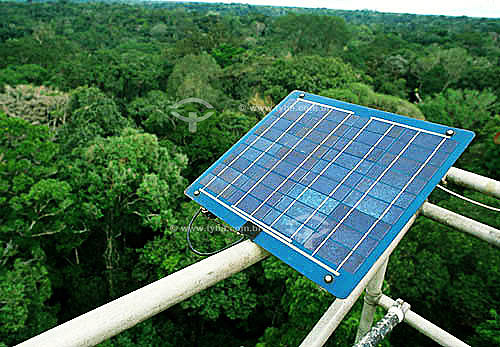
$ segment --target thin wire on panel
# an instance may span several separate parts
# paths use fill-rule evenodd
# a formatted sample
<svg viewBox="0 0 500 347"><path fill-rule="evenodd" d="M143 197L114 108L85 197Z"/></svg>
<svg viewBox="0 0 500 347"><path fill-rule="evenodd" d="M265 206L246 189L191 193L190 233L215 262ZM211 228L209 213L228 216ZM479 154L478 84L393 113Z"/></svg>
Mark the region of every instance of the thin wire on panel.
<svg viewBox="0 0 500 347"><path fill-rule="evenodd" d="M245 236L242 236L241 238L225 247L215 251L209 252L203 252L199 251L195 248L194 247L191 241L190 234L191 234L192 226L195 220L203 210L203 208L200 208L193 216L188 226L188 228L186 234L186 238L189 249L194 253L200 256L210 256L216 254L225 250L239 243L245 239ZM231 230L227 228L223 225L222 224L215 221L215 223L221 226L227 230Z"/></svg>
<svg viewBox="0 0 500 347"><path fill-rule="evenodd" d="M453 191L438 184L437 187L438 188L450 194L463 200L481 207L497 212L500 212L500 208L493 207L479 202L461 195Z"/></svg>

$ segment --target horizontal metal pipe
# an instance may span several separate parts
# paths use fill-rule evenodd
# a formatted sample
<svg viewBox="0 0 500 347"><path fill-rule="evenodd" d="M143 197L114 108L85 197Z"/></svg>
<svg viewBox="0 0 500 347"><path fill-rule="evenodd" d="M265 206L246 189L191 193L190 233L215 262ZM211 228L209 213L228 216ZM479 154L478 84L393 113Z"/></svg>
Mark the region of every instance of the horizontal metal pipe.
<svg viewBox="0 0 500 347"><path fill-rule="evenodd" d="M301 344L300 347L319 347L323 346L355 303L369 282L375 274L385 262L415 221L417 215L414 215L407 223L385 251L378 259L362 280L358 284L346 299L336 299L323 315L306 337Z"/></svg>
<svg viewBox="0 0 500 347"><path fill-rule="evenodd" d="M445 180L452 182L458 185L478 191L483 193L500 199L500 182L487 177L483 176L467 171L453 167L451 167L445 177Z"/></svg>
<svg viewBox="0 0 500 347"><path fill-rule="evenodd" d="M433 204L426 202L422 206L421 211L422 215L440 223L467 233L486 241L500 248L500 230L453 212Z"/></svg>
<svg viewBox="0 0 500 347"><path fill-rule="evenodd" d="M259 246L248 240L161 279L69 321L32 338L17 346L32 347L49 346L53 347L72 346L93 346L147 319L244 269L267 257L269 253Z"/></svg>
<svg viewBox="0 0 500 347"><path fill-rule="evenodd" d="M470 347L470 346L429 321L410 310L405 313L404 321L417 330L430 338L442 346L451 347ZM382 294L379 300L379 305L383 307L387 310L396 303L396 301L387 296Z"/></svg>

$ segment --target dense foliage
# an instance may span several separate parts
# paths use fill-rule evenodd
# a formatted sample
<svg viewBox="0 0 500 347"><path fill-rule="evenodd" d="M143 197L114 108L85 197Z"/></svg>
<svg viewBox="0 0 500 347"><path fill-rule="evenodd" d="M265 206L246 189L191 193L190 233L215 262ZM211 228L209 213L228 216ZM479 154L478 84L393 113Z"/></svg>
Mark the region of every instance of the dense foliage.
<svg viewBox="0 0 500 347"><path fill-rule="evenodd" d="M365 11L342 11L259 6L160 2L31 2L0 2L0 162L0 346L12 345L200 260L186 247L184 228L198 207L183 196L183 190L289 92L297 89L431 121L474 130L478 136L456 166L500 180L500 145L493 140L500 131L500 20L388 14ZM334 298L276 258L271 257L102 344L106 346L297 346ZM500 328L500 252L491 245L420 217L392 256L383 291L412 303L412 309L473 345L499 345ZM500 227L500 214L475 207L441 192L434 192L431 201L495 227ZM214 226L212 221L201 220L193 241L205 250L218 249L236 240L232 233L201 231ZM328 343L328 347L352 345L362 304L358 302ZM432 341L407 326L398 326L384 346L432 346ZM205 113L206 106L195 103L179 105L181 99L200 98L213 105L212 116L193 127L171 114L174 109L182 118ZM498 206L498 200L453 186L457 191L488 204Z"/></svg>

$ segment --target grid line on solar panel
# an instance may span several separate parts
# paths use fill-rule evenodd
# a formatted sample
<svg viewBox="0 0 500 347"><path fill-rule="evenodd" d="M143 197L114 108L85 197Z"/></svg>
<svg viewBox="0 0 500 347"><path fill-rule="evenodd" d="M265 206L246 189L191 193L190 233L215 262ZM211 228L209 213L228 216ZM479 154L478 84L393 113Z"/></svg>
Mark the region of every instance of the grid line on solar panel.
<svg viewBox="0 0 500 347"><path fill-rule="evenodd" d="M302 166L313 154L318 149L321 144L320 142L320 145L316 146L313 150L292 172L289 176L285 178L285 180L275 189L277 190L281 188L290 178L290 177L298 171ZM268 201L270 197L270 196L264 201L263 201L261 205L262 205ZM350 117L348 116L346 116L343 121L344 121ZM327 136L327 138L323 139L324 142L326 142L328 138ZM332 132L329 134L332 134L334 132L336 128L334 128ZM339 123L339 125L337 127L341 125L343 123ZM259 207L257 209L261 207L259 205ZM328 112L327 115L329 114Z"/></svg>
<svg viewBox="0 0 500 347"><path fill-rule="evenodd" d="M367 233L363 236L344 259L337 267L337 271L345 264L360 245L375 227L376 225L390 209L392 205L399 197L403 192L406 187L403 188L393 200L391 203L377 220L370 228ZM431 155L423 164L420 168L421 171L425 166L431 159L432 157L439 149L446 140L446 138L443 138L440 143L436 146ZM405 186L409 186L418 173L418 171L408 182Z"/></svg>
<svg viewBox="0 0 500 347"><path fill-rule="evenodd" d="M289 245L292 241L292 240L278 233L275 233L273 229L268 227L267 225L249 215L244 211L234 206L230 206L223 201L217 198L208 191L201 187L200 191L209 196L213 199L219 202L224 207L229 209L238 215L246 220L250 220L268 232L269 232L280 241ZM332 270L330 268L327 269ZM333 270L332 271L337 272Z"/></svg>
<svg viewBox="0 0 500 347"><path fill-rule="evenodd" d="M392 166L397 159L402 153L407 148L403 148L402 152L386 167L379 178L376 179L368 189L361 197L356 203L347 213L342 219L339 224L343 223L356 208L361 202L366 195L368 195L369 192L382 177ZM337 227L335 227L313 252L314 256L319 250L337 229ZM417 132L408 143L407 146L409 146L414 140L417 136L418 134Z"/></svg>
<svg viewBox="0 0 500 347"><path fill-rule="evenodd" d="M352 114L355 112L348 110L347 110L330 105L317 102L310 100L303 99L303 101L311 104L323 107L330 108L330 109L339 111L345 113Z"/></svg>
<svg viewBox="0 0 500 347"><path fill-rule="evenodd" d="M353 206L356 201L356 199L355 198L353 202L349 203L348 199L352 198L353 194L353 193L357 193L358 197L362 195L362 193L355 190L352 190L351 192L343 202L344 203L350 205L348 206ZM357 186L357 189L358 188L364 192L367 190L368 186L366 186L366 181L369 180L370 184L374 181L367 178L364 178L361 183L365 183L365 187L361 186ZM340 186L340 189L345 188L345 185L352 185L349 183L351 176ZM414 199L407 200L410 196L405 196L406 202L405 200L406 205ZM359 175L357 179L353 182L357 183L359 179L360 179L364 176ZM344 196L337 198L341 200L348 194L346 193L342 195ZM376 202L379 201L375 199L372 201ZM324 178L320 178L319 180L324 180ZM386 188L391 188L388 186L386 186ZM381 183L377 183L378 186ZM313 186L313 188L317 189L317 188ZM396 193L393 197L396 196L397 192Z"/></svg>
<svg viewBox="0 0 500 347"><path fill-rule="evenodd" d="M248 171L238 179L234 181L233 185L241 181L241 183L247 183L248 181L253 179L254 181L263 175L262 171L265 171L265 167L260 166L259 163L257 163ZM241 169L237 168L227 167L224 173L220 176L216 176L216 178L220 178L229 183L237 176L241 173ZM211 173L210 173L202 179L199 183L209 188L211 187L206 182L215 176ZM290 177L295 181L291 182L293 184L300 181L299 177L293 177L293 175ZM286 177L280 173L277 173L281 176L281 180L284 180ZM305 170L300 174L305 174L308 172ZM261 185L255 187L258 189ZM254 185L250 185L251 188ZM239 185L238 188L242 188ZM225 166L224 164L220 166ZM248 185L245 187L248 188Z"/></svg>
<svg viewBox="0 0 500 347"><path fill-rule="evenodd" d="M431 131L420 128L414 127L410 125L401 123L397 123L397 122L381 118L376 117L372 117L375 119L379 121L395 125L403 127L417 131L421 133L425 133L441 137L447 137L446 135Z"/></svg>
<svg viewBox="0 0 500 347"><path fill-rule="evenodd" d="M286 115L287 112L299 102L299 99L296 99L285 111L281 113L279 117L271 124L271 126L264 130L264 133L267 132L270 127L285 115ZM238 159L244 152L244 151L240 153L232 160L232 162L231 163ZM259 137L258 135L257 138L253 141L255 142ZM207 185L211 183L210 181Z"/></svg>
<svg viewBox="0 0 500 347"><path fill-rule="evenodd" d="M273 142L264 138L259 138L254 145L250 146L260 151L266 151L270 155L280 158L287 154L287 149L293 148L292 155L301 157L300 156L309 154L311 151L315 151L314 157L320 159L323 155L328 149L325 145L329 142L331 143L331 135L329 138L327 135L327 141L322 141L320 146L318 148L318 144L310 141L305 138L298 138L294 144L298 141L301 141L301 146L297 148L296 146L288 144ZM252 141L249 137L245 142L250 142ZM289 160L294 158L285 158Z"/></svg>
<svg viewBox="0 0 500 347"><path fill-rule="evenodd" d="M256 194L255 194L258 198L262 199L262 197L260 197ZM382 183L379 183L381 182L377 183L377 185ZM263 188L263 187L262 186L262 188ZM387 187L386 186L386 188L387 188ZM221 193L221 195L222 195L222 194ZM241 194L240 195L241 197ZM224 197L224 196L223 195L223 197ZM352 204L351 205L352 207Z"/></svg>
<svg viewBox="0 0 500 347"><path fill-rule="evenodd" d="M340 187L347 181L352 174L361 164L366 157L368 157L371 152L375 147L378 142L382 141L382 140L387 133L391 130L392 126L386 130L386 131L379 139L374 145L356 165L352 169L335 187L328 195L328 198L332 197L339 188ZM315 211L315 212L321 209L324 204L326 203L327 199L324 199L318 206ZM295 235L299 232L302 227L302 226L292 235L292 239L293 239Z"/></svg>
<svg viewBox="0 0 500 347"><path fill-rule="evenodd" d="M294 144L283 157L276 162L262 178L258 181L257 181L256 185L260 183L267 175L285 160L292 151L299 145L300 145L304 138L302 138ZM330 112L331 111L327 111L316 124L315 126L321 122L321 121L327 117ZM301 164L294 169L292 169L292 173L290 175L295 173L300 168ZM306 136L314 130L314 127L307 132ZM255 186L254 186L245 194L248 194L253 190ZM245 195L235 204L237 205L246 195ZM303 114L305 115L311 109L309 109ZM279 184L281 185L276 189L280 189L278 188L283 184ZM285 179L287 180L289 176ZM306 157L304 160L307 159ZM301 163L302 164L303 160Z"/></svg>
<svg viewBox="0 0 500 347"><path fill-rule="evenodd" d="M221 182L225 180L218 178L214 181L217 185L221 184L223 185L227 184L227 182L223 183ZM270 230L276 234L276 233L286 237L286 235L284 235L275 229L274 228L270 228ZM255 200L253 201L257 201L258 199L262 199L262 197L257 196L253 196L250 198ZM290 198L288 202L284 202L285 206L286 206L290 203L291 199ZM207 188L211 190L212 191L214 191L214 189L210 187ZM259 187L260 189L266 186L263 185ZM240 193L242 193L241 189L237 191ZM229 201L229 203L234 203L234 201ZM251 207L247 206L247 209L251 209ZM214 193L217 194L217 193L216 189ZM290 242L292 241L290 240L286 239ZM238 209L242 211L244 210ZM270 191L270 189L267 190ZM218 199L219 201L221 200L219 199Z"/></svg>
<svg viewBox="0 0 500 347"><path fill-rule="evenodd" d="M241 210L236 207L231 207L202 188L200 191L209 196L213 199L219 201L220 204L226 208L231 210L244 219L253 221L257 225L261 227L265 230L269 232L279 241L285 244L289 247L293 249L308 259L314 262L336 276L340 276L339 272L333 269L329 266L319 261L298 247L292 244L292 240L288 238L278 234L274 234L269 227L258 220L249 215L244 211Z"/></svg>
<svg viewBox="0 0 500 347"><path fill-rule="evenodd" d="M328 165L324 167L321 171L316 177L316 179L324 173L334 162L342 153L347 147L351 143L355 140L351 139L342 149L339 153L332 161L328 163ZM370 123L370 121L365 124L363 128L361 128L358 132L358 134L362 132L364 128L366 128ZM297 201L307 190L308 189L304 189L299 195L297 198ZM307 188L311 188L310 187L315 180L313 180L313 182L309 184ZM282 214L286 213L287 210L286 210L282 212ZM291 207L293 204L288 207L288 208L292 208ZM272 223L271 226L273 225Z"/></svg>
<svg viewBox="0 0 500 347"><path fill-rule="evenodd" d="M312 104L309 108L298 117L297 118L287 129L287 130L301 119L313 106ZM276 140L277 141L286 135L286 130L283 132L282 132ZM254 159L256 160L260 159L267 151L270 148L267 148L266 151L262 152L257 158ZM255 162L254 160L254 162L250 162L250 165L245 168L245 171L242 172L244 173L251 167L252 167ZM267 131L268 129L272 129L272 127L269 127L265 130ZM222 193L224 192L223 190Z"/></svg>

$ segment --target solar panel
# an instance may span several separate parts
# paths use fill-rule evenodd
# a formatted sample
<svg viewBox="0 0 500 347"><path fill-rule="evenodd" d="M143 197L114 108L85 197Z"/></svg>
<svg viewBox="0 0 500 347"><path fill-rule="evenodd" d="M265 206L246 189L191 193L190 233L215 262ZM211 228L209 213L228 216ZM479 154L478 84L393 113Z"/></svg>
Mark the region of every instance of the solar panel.
<svg viewBox="0 0 500 347"><path fill-rule="evenodd" d="M347 103L294 90L289 95L194 182L185 190L188 196L236 229L251 225L261 229L252 240L339 298L347 297L420 206L475 136L473 132L449 127Z"/></svg>

